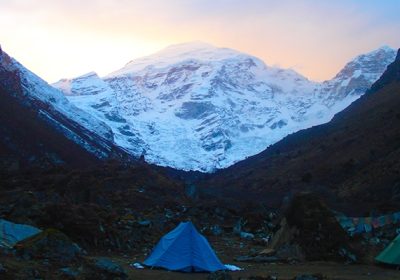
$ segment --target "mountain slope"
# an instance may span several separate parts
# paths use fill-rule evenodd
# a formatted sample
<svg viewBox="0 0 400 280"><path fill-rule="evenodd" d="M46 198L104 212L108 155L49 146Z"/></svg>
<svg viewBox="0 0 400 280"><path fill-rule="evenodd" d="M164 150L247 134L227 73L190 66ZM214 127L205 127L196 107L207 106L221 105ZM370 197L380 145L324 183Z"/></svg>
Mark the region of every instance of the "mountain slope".
<svg viewBox="0 0 400 280"><path fill-rule="evenodd" d="M229 196L229 189L233 189L242 196L252 192L254 197L262 197L273 203L279 203L284 195L294 192L308 189L320 191L337 202L339 200L352 204L353 211L357 209L367 209L368 205L381 206L387 209L394 206L400 207L400 62L400 50L396 60L390 65L382 76L371 88L367 93L343 111L335 116L330 123L304 130L289 136L264 151L212 176L204 185L212 187L207 191L217 191Z"/></svg>
<svg viewBox="0 0 400 280"><path fill-rule="evenodd" d="M53 88L13 59L0 49L0 122L1 142L0 155L4 164L14 166L19 164L28 166L33 165L44 167L48 164L55 164L64 163L81 166L109 158L127 156L125 152L114 145L112 141L113 137L111 129L90 115L77 108L66 99L61 92Z"/></svg>
<svg viewBox="0 0 400 280"><path fill-rule="evenodd" d="M383 73L388 65L393 62L396 56L396 51L388 46L384 46L369 53L360 55L345 65L343 69L331 80L323 82L320 92L320 97L324 99L323 103L329 106L335 103L338 99L342 99L348 96L358 97L362 95L370 88L371 84L377 80Z"/></svg>
<svg viewBox="0 0 400 280"><path fill-rule="evenodd" d="M73 104L107 123L113 129L116 144L137 156L144 155L146 161L160 165L186 170L198 170L208 172L229 166L236 162L258 153L287 135L296 131L329 121L335 113L343 109L363 94L368 87L378 78L395 56L395 50L385 47L358 57L347 65L333 80L320 84L312 82L292 70L269 67L257 58L231 49L217 48L207 44L197 42L171 46L153 55L132 61L121 69L101 78L92 73L70 80L62 80L54 85L62 90Z"/></svg>

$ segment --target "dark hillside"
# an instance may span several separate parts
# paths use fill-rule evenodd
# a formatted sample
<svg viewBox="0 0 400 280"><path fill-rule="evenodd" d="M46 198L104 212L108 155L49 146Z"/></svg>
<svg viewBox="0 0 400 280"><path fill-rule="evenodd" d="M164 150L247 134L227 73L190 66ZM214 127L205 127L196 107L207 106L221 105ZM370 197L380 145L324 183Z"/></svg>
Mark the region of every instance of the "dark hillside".
<svg viewBox="0 0 400 280"><path fill-rule="evenodd" d="M78 167L86 166L90 164L96 164L104 160L113 159L122 159L129 160L129 156L121 149L75 122L56 110L52 105L27 95L22 86L22 72L17 70L11 70L6 66L11 63L11 58L0 49L0 93L0 166L2 171L12 170L17 171L21 168L34 166L44 168L55 165L62 164ZM80 138L79 142L85 144L79 145L73 139Z"/></svg>

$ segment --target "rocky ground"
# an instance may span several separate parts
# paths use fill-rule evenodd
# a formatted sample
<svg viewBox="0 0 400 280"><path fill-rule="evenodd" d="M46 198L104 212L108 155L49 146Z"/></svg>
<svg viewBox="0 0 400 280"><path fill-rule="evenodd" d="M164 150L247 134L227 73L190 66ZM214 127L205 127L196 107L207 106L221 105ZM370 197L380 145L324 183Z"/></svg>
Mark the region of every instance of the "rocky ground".
<svg viewBox="0 0 400 280"><path fill-rule="evenodd" d="M292 265L284 264L258 264L242 266L245 271L233 272L228 273L234 280L267 280L271 279L286 280L298 279L299 280L317 280L321 279L332 280L369 280L373 279L386 280L394 280L400 278L400 272L393 270L388 270L380 267L363 265L344 265L335 263L323 262L309 262L305 263ZM176 273L161 271L147 270L145 271L131 271L129 274L132 279L148 279L152 280L161 279L170 280L174 279L178 280L189 279L210 279L210 275L200 274L202 273L186 275L181 273Z"/></svg>
<svg viewBox="0 0 400 280"><path fill-rule="evenodd" d="M231 279L226 275L172 273L162 270L136 269L130 265L144 260L160 237L184 220L192 220L200 232L206 236L223 262L240 266L244 271L227 273L235 279L292 279L296 276L319 274L313 278L298 278L304 279L397 279L400 275L395 269L380 267L373 263L373 258L396 234L395 226L363 236L349 237L336 221L332 212L320 197L311 193L298 194L275 209L268 208L262 201L221 200L208 194L206 198L197 196L196 186L187 186L144 166L124 167L110 163L96 168L78 170L58 168L44 171L32 170L23 174L2 174L0 178L0 218L35 226L43 230L40 234L16 244L13 249L0 249L0 279Z"/></svg>
<svg viewBox="0 0 400 280"><path fill-rule="evenodd" d="M400 274L398 270L370 264L347 264L335 262L318 262L266 263L238 262L233 259L235 255L249 253L249 247L260 250L262 246L248 246L240 247L243 242L240 238L225 238L221 241L217 238L210 238L211 243L224 263L234 264L244 269L244 271L230 272L225 275L214 275L206 273L180 273L154 269L134 269L131 264L138 261L143 261L145 257L141 252L132 252L132 254L118 255L108 254L100 256L86 255L71 262L53 263L48 260L42 259L28 260L2 255L0 259L2 266L0 273L1 279L128 279L177 279L209 279L213 280L226 279L251 279L255 280L272 279L286 279L313 280L326 279L337 280L358 279L363 280L371 279L390 280L399 279ZM228 247L227 244L234 244ZM294 278L300 276L304 278Z"/></svg>

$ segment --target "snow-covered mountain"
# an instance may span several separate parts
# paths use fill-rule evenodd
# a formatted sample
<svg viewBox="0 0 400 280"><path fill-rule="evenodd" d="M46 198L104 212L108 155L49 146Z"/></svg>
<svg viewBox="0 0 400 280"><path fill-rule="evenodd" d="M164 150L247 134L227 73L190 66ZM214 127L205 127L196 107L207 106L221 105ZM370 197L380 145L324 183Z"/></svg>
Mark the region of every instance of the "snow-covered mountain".
<svg viewBox="0 0 400 280"><path fill-rule="evenodd" d="M357 56L355 59L346 64L344 68L332 79L323 83L320 92L320 97L324 99L324 104L330 107L338 101L348 97L353 97L357 98L365 93L376 80L382 75L388 65L394 61L396 57L396 50L386 46L380 48L369 53Z"/></svg>
<svg viewBox="0 0 400 280"><path fill-rule="evenodd" d="M9 56L0 49L0 85L2 89L2 98L12 101L19 110L23 111L35 116L35 120L27 120L27 122L33 122L36 128L34 139L26 139L35 142L31 145L44 146L40 143L39 134L42 133L40 137L52 136L59 134L68 139L96 158L101 159L106 159L112 156L115 148L113 132L107 124L69 102L61 91L53 87L27 69L14 59ZM19 117L17 116L9 116L9 121L7 125L11 124L11 119ZM2 129L2 135L5 137L6 132ZM19 135L25 135L22 131ZM16 143L8 143L12 146ZM16 126L16 130L21 129ZM13 112L17 115L19 112ZM46 142L51 139L45 139ZM47 147L41 147L45 150Z"/></svg>
<svg viewBox="0 0 400 280"><path fill-rule="evenodd" d="M198 170L208 172L228 166L247 157L258 153L287 135L296 131L329 121L335 113L343 109L364 93L367 88L382 74L388 64L395 60L395 50L385 47L358 57L346 65L333 80L320 83L313 82L292 70L267 66L257 58L228 48L219 48L203 43L196 42L171 46L155 54L129 62L125 67L102 78L93 72L71 80L63 79L53 85L62 90L69 100L78 107L106 123L113 130L115 143L137 156L144 155L147 162L187 170Z"/></svg>

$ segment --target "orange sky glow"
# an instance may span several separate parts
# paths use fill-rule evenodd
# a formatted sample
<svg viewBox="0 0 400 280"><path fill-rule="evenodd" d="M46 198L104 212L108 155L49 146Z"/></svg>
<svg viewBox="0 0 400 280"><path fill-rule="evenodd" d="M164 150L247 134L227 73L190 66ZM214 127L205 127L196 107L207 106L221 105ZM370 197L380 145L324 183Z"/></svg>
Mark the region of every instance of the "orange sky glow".
<svg viewBox="0 0 400 280"><path fill-rule="evenodd" d="M383 45L400 47L400 18L397 14L400 10L400 1L394 0L377 1L369 0L344 0L330 1L308 0L298 1L240 0L141 0L133 1L89 0L85 1L69 0L38 0L0 0L0 43L4 50L34 72L49 82L54 82L62 78L70 78L92 71L105 75L120 68L132 59L153 53L171 44L193 41L202 41L221 47L228 47L259 57L268 65L294 69L310 79L318 81L332 78L350 59L359 54L373 50Z"/></svg>

